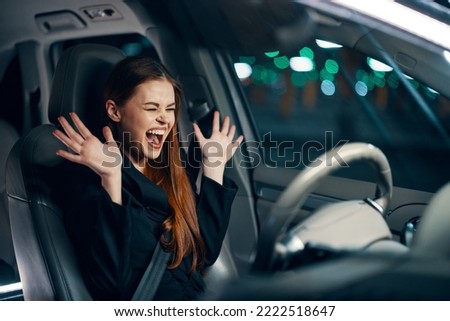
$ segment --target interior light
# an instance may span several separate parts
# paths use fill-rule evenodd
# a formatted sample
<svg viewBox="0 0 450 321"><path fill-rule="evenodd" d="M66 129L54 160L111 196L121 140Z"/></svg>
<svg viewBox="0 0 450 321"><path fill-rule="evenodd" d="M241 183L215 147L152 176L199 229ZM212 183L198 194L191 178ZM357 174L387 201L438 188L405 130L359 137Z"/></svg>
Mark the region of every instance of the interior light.
<svg viewBox="0 0 450 321"><path fill-rule="evenodd" d="M315 40L315 41L318 46L325 49L341 48L342 46L342 45L327 41L318 39Z"/></svg>
<svg viewBox="0 0 450 321"><path fill-rule="evenodd" d="M292 57L289 62L290 64L291 69L298 72L307 72L313 70L314 66L312 60L306 57Z"/></svg>
<svg viewBox="0 0 450 321"><path fill-rule="evenodd" d="M394 26L435 43L445 48L450 48L450 25L433 18L392 0L367 0L363 1L347 0L333 0L333 2L340 4L346 7L375 18L390 25Z"/></svg>
<svg viewBox="0 0 450 321"><path fill-rule="evenodd" d="M241 63L235 63L234 66L236 73L240 80L241 79L245 79L251 76L252 72L252 68L249 64L240 62Z"/></svg>
<svg viewBox="0 0 450 321"><path fill-rule="evenodd" d="M369 57L368 59L367 57L367 62L371 69L375 71L382 72L389 72L393 70L393 68L379 61Z"/></svg>

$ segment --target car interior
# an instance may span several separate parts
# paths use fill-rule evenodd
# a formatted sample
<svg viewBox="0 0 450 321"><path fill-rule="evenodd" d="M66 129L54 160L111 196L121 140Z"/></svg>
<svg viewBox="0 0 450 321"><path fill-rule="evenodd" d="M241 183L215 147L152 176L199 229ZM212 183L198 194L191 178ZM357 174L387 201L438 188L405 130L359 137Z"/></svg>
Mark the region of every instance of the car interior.
<svg viewBox="0 0 450 321"><path fill-rule="evenodd" d="M209 130L211 114L215 109L230 117L246 140L227 168L225 175L233 179L239 188L233 207L228 231L219 259L205 274L209 290L203 298L212 300L450 300L448 197L450 190L450 168L445 164L450 152L449 58L442 54L446 44L426 39L329 1L306 1L112 0L46 1L18 0L0 4L0 95L3 105L0 109L0 193L0 300L92 300L78 269L77 261L62 222L62 213L54 196L54 185L65 177L58 169L63 160L54 153L64 146L51 134L57 125L57 117L75 111L92 131L99 130L102 87L114 64L127 55L149 55L160 61L181 81L185 97L178 126L180 141L187 157L197 160L190 147L193 142L192 123L196 121L205 133ZM305 55L319 37L348 48L341 57L337 51L315 50L316 65L322 58L331 67L337 60L342 78L331 78L343 93L351 76L344 71L356 69L355 61L380 60L394 68L396 75L384 78L387 87L379 86L381 75L371 76L375 102L385 102L380 108L361 95L346 96L338 103L325 91L328 87L312 87L312 80L325 82L330 75L318 71L308 80L301 80L299 72L290 74L276 64L284 63L281 55ZM419 8L429 14L435 14L448 27L450 20L437 1ZM236 65L244 62L253 66L252 80L238 77ZM307 153L309 166L293 166L284 160L301 155ZM279 69L268 69L261 61L269 61ZM285 151L278 141L293 142ZM282 156L273 160L271 152ZM390 94L398 88L398 97Z"/></svg>

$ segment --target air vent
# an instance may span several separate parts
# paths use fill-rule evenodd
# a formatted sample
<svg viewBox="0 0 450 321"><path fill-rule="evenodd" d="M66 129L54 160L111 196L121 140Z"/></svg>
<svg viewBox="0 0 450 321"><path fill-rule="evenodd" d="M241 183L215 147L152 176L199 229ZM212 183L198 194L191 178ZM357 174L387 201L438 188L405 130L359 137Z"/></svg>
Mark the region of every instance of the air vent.
<svg viewBox="0 0 450 321"><path fill-rule="evenodd" d="M123 17L119 11L114 7L111 5L100 5L98 6L92 6L80 8L80 9L87 17L93 21L100 21L111 20L122 19Z"/></svg>

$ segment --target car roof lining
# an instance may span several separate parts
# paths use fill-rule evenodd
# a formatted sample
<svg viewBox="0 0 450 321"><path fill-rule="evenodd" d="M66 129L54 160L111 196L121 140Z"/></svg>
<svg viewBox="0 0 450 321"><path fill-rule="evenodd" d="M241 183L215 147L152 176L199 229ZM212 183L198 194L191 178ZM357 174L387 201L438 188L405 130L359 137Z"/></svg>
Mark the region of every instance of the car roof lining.
<svg viewBox="0 0 450 321"><path fill-rule="evenodd" d="M145 30L149 27L154 25L144 13L138 1L132 1L108 0L107 4L115 7L120 13L123 18L115 20L91 21L81 9L87 6L93 6L92 1L80 0L67 0L62 3L57 1L14 0L16 1L4 1L0 6L0 19L2 22L2 28L0 44L0 76L1 78L14 54L14 49L17 43L29 41L34 41L48 46L55 42L71 39L91 37L99 35L109 35L131 33L139 33L145 36ZM57 30L54 32L45 32L37 27L36 16L41 17L50 14L59 13L71 13L78 17L85 26L84 28L74 28L70 30ZM97 5L105 5L104 1L98 0ZM23 17L19 20L17 17Z"/></svg>

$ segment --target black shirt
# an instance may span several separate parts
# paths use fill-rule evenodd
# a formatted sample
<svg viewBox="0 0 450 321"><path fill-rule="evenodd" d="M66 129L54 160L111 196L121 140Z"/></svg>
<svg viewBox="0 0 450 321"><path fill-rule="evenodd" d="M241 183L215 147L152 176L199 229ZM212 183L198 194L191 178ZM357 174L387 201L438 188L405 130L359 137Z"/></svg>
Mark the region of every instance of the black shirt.
<svg viewBox="0 0 450 321"><path fill-rule="evenodd" d="M65 225L75 249L86 283L94 299L99 300L130 300L141 278L151 259L153 252L162 232L161 224L171 213L166 193L158 186L149 180L131 164L128 158L124 157L122 176L122 206L113 202L106 191L102 188L99 176L86 167L70 163L65 165L64 174L66 183L57 191L62 202ZM206 248L206 267L212 265L218 257L228 225L231 206L237 190L233 182L225 178L223 186L207 177L203 177L200 192L197 198L197 214L201 232ZM176 269L166 269L154 298L156 300L195 300L205 291L205 284L199 271L189 273L193 259L189 256L184 258L181 264Z"/></svg>

